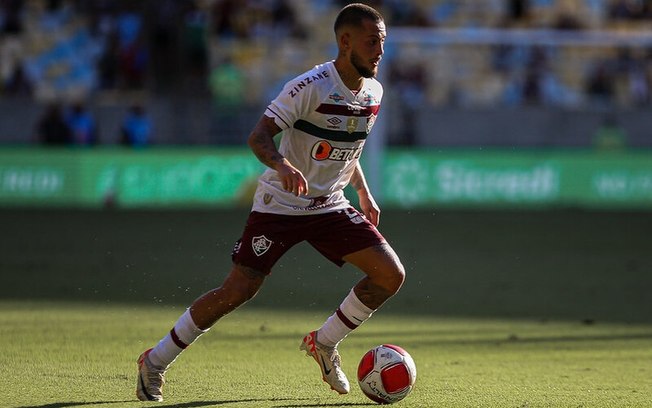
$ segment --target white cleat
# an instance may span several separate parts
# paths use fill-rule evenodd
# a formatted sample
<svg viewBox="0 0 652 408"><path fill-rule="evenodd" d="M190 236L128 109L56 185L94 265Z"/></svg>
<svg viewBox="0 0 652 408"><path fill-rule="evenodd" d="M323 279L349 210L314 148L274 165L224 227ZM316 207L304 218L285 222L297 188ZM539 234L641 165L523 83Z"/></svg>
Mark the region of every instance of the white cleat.
<svg viewBox="0 0 652 408"><path fill-rule="evenodd" d="M304 337L302 344L300 346L300 350L306 351L307 356L312 356L318 364L322 373L322 379L332 387L330 388L341 394L345 394L349 393L350 387L349 382L341 367L341 358L336 348L332 347L327 347L317 342L315 330Z"/></svg>
<svg viewBox="0 0 652 408"><path fill-rule="evenodd" d="M149 359L148 356L152 349L148 349L140 355L137 361L138 367L138 376L136 394L137 398L142 401L155 401L159 402L163 401L162 388L165 381L164 377L165 373L165 369L153 365Z"/></svg>

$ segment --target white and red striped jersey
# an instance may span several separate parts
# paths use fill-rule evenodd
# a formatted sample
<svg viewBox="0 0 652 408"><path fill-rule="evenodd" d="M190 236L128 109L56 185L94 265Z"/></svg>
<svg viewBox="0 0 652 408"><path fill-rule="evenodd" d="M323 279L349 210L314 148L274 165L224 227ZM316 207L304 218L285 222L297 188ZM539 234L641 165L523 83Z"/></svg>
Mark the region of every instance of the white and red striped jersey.
<svg viewBox="0 0 652 408"><path fill-rule="evenodd" d="M284 190L276 171L268 168L259 179L252 210L260 212L294 215L323 213L342 209L351 205L342 192L350 180L379 110L383 92L381 84L373 78L365 78L361 89L356 94L345 86L332 61L317 66L287 83L277 98L270 103L265 112L266 116L273 118L282 131L279 152L301 171L308 182L309 195L297 197Z"/></svg>

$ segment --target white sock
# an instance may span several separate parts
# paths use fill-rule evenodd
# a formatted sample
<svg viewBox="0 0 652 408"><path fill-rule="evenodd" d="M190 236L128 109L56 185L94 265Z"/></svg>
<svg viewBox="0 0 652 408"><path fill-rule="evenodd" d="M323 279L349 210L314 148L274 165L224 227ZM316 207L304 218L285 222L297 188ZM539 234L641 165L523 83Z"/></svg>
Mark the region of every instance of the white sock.
<svg viewBox="0 0 652 408"><path fill-rule="evenodd" d="M188 308L178 320L170 332L164 337L160 341L152 350L149 355L150 362L157 366L167 368L177 357L185 349L191 344L200 336L209 329L202 330L197 327L193 321Z"/></svg>
<svg viewBox="0 0 652 408"><path fill-rule="evenodd" d="M320 344L331 347L336 347L351 331L355 329L370 317L374 311L366 306L358 299L353 290L351 290L334 314L330 316L321 328L317 332L317 339Z"/></svg>

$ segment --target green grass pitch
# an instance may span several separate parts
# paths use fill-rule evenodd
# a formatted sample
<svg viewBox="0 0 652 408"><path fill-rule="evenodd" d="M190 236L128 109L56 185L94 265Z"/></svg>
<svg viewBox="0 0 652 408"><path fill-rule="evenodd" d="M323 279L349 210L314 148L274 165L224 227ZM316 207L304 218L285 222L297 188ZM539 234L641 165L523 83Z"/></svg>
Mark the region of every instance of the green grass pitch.
<svg viewBox="0 0 652 408"><path fill-rule="evenodd" d="M234 238L239 234L246 211L154 212L32 211L0 210L0 224L4 226L0 256L0 407L328 407L375 406L354 385L357 363L366 350L380 343L397 343L412 353L419 374L414 391L397 407L652 407L652 247L648 236L652 228L651 213L549 212L480 212L386 211L380 225L408 268L408 280L400 293L340 345L344 368L353 384L351 394L340 397L321 381L318 366L297 349L303 335L322 324L360 275L350 267L339 269L327 263L306 246L296 247L281 261L257 298L220 322L182 355L168 373L163 403L144 403L134 400L137 355L167 332L189 301L221 281Z"/></svg>
<svg viewBox="0 0 652 408"><path fill-rule="evenodd" d="M133 407L154 405L164 407L312 407L373 406L354 384L348 396L339 396L321 381L319 370L314 361L297 350L301 337L327 316L323 313L264 311L249 306L228 317L184 353L170 370L163 404L140 403L134 400L135 357L167 330L182 309L166 307L35 303L0 303L0 323L3 328L0 374L4 385L0 401L2 407L73 407L80 406ZM385 342L399 343L410 352L417 363L418 377L414 392L397 405L408 407L649 407L651 385L650 350L652 330L646 325L599 324L446 318L377 315L342 343L341 349L345 371L354 380L358 360L369 347Z"/></svg>

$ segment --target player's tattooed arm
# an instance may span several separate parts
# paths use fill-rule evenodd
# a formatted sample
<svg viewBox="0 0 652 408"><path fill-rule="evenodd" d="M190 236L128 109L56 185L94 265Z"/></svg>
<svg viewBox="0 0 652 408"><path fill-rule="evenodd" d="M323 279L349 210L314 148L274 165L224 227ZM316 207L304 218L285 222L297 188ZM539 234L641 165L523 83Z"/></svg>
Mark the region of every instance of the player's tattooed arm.
<svg viewBox="0 0 652 408"><path fill-rule="evenodd" d="M282 131L275 123L273 118L263 116L258 122L248 138L248 144L258 159L267 166L273 168L278 164L282 162L284 158L279 152L274 142L274 136Z"/></svg>
<svg viewBox="0 0 652 408"><path fill-rule="evenodd" d="M278 150L273 139L275 135L281 132L281 128L276 125L274 119L263 115L248 138L248 144L258 159L267 166L277 171L279 177L282 183L283 189L297 196L302 195L307 195L309 190L308 183L303 174L286 159Z"/></svg>

